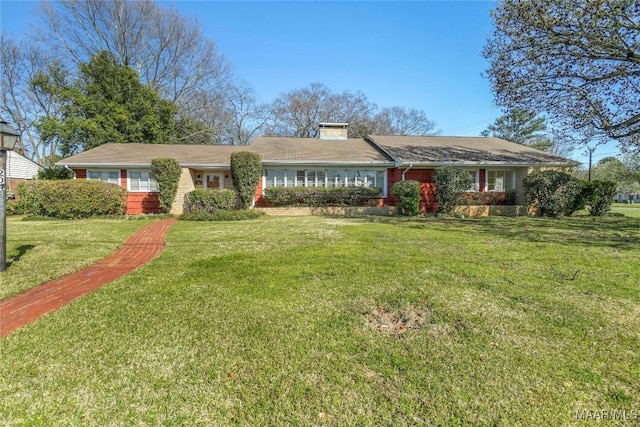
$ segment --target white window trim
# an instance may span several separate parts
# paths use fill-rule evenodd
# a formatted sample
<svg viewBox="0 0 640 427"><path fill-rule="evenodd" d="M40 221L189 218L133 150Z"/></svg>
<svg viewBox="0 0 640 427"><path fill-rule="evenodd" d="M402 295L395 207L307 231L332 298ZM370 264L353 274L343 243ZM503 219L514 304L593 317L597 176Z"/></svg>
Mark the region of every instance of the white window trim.
<svg viewBox="0 0 640 427"><path fill-rule="evenodd" d="M150 170L140 169L134 169L130 170L127 170L127 191L134 193L156 193L159 191L157 190L139 190L141 189L135 190L131 189L131 173L149 173L150 177L152 176L151 172ZM156 184L157 186L157 182L156 180ZM154 180L155 182L155 177Z"/></svg>
<svg viewBox="0 0 640 427"><path fill-rule="evenodd" d="M466 192L471 193L479 192L481 191L480 186L480 169L470 169L466 171L474 175L474 179L473 188L468 190L466 190Z"/></svg>
<svg viewBox="0 0 640 427"><path fill-rule="evenodd" d="M293 174L292 182L288 178L287 169L273 168L263 168L262 179L261 178L263 196L266 188L273 186L276 181L276 176L272 177L266 177L266 170L284 170L284 176L283 183L285 187L289 187L291 183L291 187L308 187L310 186L331 188L336 187L349 187L350 180L349 180L346 172L352 169L345 170L340 168L322 168L312 169L292 168L297 172ZM367 187L371 187L375 185L382 190L381 198L387 198L387 191L388 169L367 168L365 169L353 169L359 171L369 171L375 174L382 171L382 182L370 182L367 177L359 179L356 177L354 181L358 186ZM329 187L329 176L331 171L339 171L344 174L344 179L340 184L342 185L337 185L340 179L336 173L332 181L333 185ZM324 180L318 180L317 173L311 180L308 175L309 170L310 171L321 171L324 175ZM304 179L298 177L297 171L303 171L305 172Z"/></svg>
<svg viewBox="0 0 640 427"><path fill-rule="evenodd" d="M104 173L108 173L115 172L117 175L117 183L114 183L110 181L103 181L102 179L98 179L103 182L107 182L111 183L116 184L119 186L121 185L121 171L116 169L87 169L86 172L86 179L89 180L98 180L94 178L90 178L89 176L91 172ZM74 175L75 177L75 173L74 171Z"/></svg>
<svg viewBox="0 0 640 427"><path fill-rule="evenodd" d="M512 169L485 169L485 180L484 191L494 193L506 193L514 191L516 187L516 171ZM501 191L497 190L489 190L489 174L492 172L504 172L504 184L505 188ZM508 179L509 174L511 174L511 180Z"/></svg>

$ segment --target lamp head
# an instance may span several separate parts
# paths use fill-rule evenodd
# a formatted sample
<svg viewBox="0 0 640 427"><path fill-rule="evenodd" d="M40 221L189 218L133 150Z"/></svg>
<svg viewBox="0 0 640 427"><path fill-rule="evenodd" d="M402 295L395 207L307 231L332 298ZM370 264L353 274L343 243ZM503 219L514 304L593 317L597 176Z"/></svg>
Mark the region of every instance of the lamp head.
<svg viewBox="0 0 640 427"><path fill-rule="evenodd" d="M17 139L21 134L16 130L7 124L4 120L0 120L0 149L9 151L14 149Z"/></svg>

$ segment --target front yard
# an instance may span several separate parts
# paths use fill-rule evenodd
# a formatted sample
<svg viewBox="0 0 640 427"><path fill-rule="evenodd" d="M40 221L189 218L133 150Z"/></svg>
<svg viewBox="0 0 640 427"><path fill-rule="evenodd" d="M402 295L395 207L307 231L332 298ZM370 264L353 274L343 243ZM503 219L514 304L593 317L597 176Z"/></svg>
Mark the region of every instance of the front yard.
<svg viewBox="0 0 640 427"><path fill-rule="evenodd" d="M640 218L603 218L537 219L523 218L448 219L269 217L260 220L222 223L177 223L169 234L165 252L147 266L0 340L0 425L579 425L588 417L615 410L640 422ZM72 262L106 251L146 222L113 221L113 227L94 221L25 223L9 220L9 254L18 246L26 248L9 270L20 271L21 290L44 280L35 268L21 267ZM93 235L83 252L60 251L59 257L42 258L34 248L67 247L64 223L74 236ZM92 234L102 226L115 231L102 237ZM17 289L10 274L1 286Z"/></svg>

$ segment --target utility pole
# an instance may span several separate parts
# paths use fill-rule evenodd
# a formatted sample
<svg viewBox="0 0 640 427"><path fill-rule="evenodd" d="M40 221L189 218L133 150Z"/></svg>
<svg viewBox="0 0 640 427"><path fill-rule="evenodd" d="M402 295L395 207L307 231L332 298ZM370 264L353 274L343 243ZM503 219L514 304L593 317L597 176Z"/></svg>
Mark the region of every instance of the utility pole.
<svg viewBox="0 0 640 427"><path fill-rule="evenodd" d="M592 157L594 152L596 148L596 146L592 147L587 147L587 151L589 155L589 160L588 177L588 181L591 181L592 169Z"/></svg>

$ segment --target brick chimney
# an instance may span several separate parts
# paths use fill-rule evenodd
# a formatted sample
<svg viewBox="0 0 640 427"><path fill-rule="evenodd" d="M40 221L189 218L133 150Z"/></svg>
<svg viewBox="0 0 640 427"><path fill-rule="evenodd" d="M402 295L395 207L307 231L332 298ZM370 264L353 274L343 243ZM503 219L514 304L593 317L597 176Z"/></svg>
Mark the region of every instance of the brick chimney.
<svg viewBox="0 0 640 427"><path fill-rule="evenodd" d="M319 123L319 138L321 139L342 140L346 140L348 137L348 123Z"/></svg>

